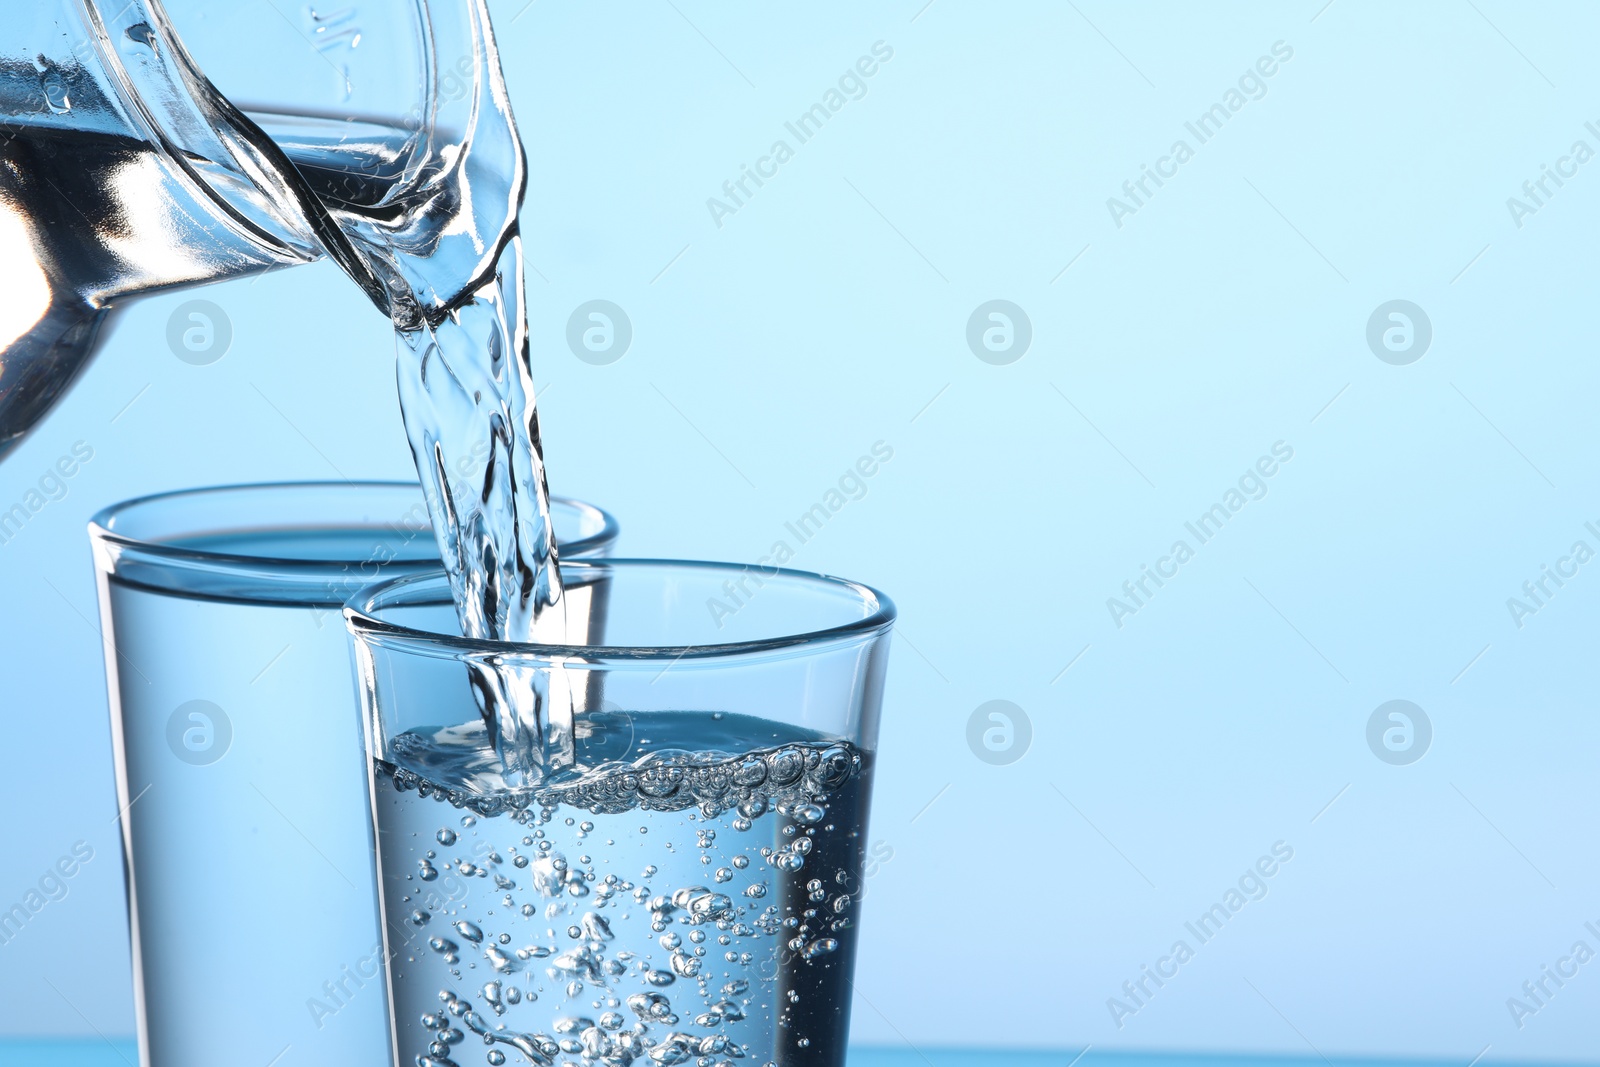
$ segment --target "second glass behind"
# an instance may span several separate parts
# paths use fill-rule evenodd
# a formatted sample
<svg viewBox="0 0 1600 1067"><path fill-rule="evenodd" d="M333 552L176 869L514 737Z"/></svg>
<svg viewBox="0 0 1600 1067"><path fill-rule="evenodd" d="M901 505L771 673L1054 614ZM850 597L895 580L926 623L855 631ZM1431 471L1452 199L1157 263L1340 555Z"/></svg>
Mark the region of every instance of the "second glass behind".
<svg viewBox="0 0 1600 1067"><path fill-rule="evenodd" d="M100 592L127 883L141 1057L146 1067L208 1067L220 1063L377 1067L386 1062L387 1032L361 743L342 602L373 580L438 568L440 559L417 484L341 482L244 486L155 495L107 508L91 524ZM552 515L563 559L608 555L618 530L608 515L588 505L556 499Z"/></svg>

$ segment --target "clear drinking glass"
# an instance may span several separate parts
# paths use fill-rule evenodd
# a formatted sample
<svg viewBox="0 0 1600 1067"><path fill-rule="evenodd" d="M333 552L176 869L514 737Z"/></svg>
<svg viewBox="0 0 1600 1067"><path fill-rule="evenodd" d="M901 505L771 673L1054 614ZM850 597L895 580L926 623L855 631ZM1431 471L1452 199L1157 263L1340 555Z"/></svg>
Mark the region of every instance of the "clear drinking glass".
<svg viewBox="0 0 1600 1067"><path fill-rule="evenodd" d="M245 486L163 494L108 507L90 523L98 574L128 893L141 1057L146 1067L210 1067L217 1064L385 1064L388 1035L360 734L354 707L348 638L339 613L343 600L376 578L434 570L440 563L418 484L342 482ZM607 555L618 531L610 516L589 505L558 500L552 509L562 552L573 557Z"/></svg>
<svg viewBox="0 0 1600 1067"><path fill-rule="evenodd" d="M708 563L610 560L561 564L566 589L603 589L592 612L570 611L568 645L512 645L462 639L443 575L407 575L363 592L344 611L354 639L367 742L396 1067L420 1064L684 1063L842 1066L845 1054L869 793L894 606L882 593L852 582L799 572ZM469 676L497 675L501 689L571 694L571 725L551 724L550 776L535 788L507 788Z"/></svg>

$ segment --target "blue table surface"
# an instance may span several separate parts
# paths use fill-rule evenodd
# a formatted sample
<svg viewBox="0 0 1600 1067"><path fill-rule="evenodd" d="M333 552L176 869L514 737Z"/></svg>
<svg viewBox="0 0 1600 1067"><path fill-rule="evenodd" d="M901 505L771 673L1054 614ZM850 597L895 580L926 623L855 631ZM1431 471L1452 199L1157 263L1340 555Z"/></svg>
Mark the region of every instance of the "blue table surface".
<svg viewBox="0 0 1600 1067"><path fill-rule="evenodd" d="M1397 1060L1329 1058L1318 1056L1271 1057L1234 1055L1106 1052L1097 1049L1020 1052L894 1048L857 1048L850 1053L849 1067L978 1067L985 1064L1001 1064L1007 1067L1217 1067L1233 1063L1246 1067L1451 1067L1461 1067L1461 1060ZM132 1040L93 1041L27 1040L0 1041L0 1067L138 1067L137 1048ZM1523 1067L1543 1067L1532 1061L1495 1061L1497 1067L1513 1062ZM1569 1061L1559 1067L1577 1067Z"/></svg>

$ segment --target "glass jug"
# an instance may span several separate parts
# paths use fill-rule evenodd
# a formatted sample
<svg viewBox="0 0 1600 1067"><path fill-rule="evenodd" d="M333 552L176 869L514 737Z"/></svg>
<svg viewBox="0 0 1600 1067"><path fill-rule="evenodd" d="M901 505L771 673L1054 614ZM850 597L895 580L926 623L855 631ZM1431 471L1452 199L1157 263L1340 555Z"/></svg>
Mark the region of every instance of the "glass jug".
<svg viewBox="0 0 1600 1067"><path fill-rule="evenodd" d="M0 356L0 459L42 417L76 379L103 335L109 311L139 295L263 272L329 255L396 322L446 310L493 272L498 252L514 234L525 174L484 0L360 0L336 8L176 0L31 0L9 6L0 33ZM425 263L408 284L370 251L384 245Z"/></svg>

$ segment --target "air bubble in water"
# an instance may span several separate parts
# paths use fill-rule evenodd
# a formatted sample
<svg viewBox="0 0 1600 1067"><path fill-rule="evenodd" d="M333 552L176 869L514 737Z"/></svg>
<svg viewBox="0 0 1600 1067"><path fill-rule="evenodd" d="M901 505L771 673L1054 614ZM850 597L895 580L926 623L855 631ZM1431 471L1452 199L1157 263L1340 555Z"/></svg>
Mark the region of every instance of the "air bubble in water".
<svg viewBox="0 0 1600 1067"><path fill-rule="evenodd" d="M824 787L831 789L838 786L849 776L854 762L848 749L841 746L834 746L822 753L815 774Z"/></svg>
<svg viewBox="0 0 1600 1067"><path fill-rule="evenodd" d="M555 1033L564 1035L578 1033L595 1025L593 1021L585 1017L577 1017L565 1016L556 1018L552 1027Z"/></svg>
<svg viewBox="0 0 1600 1067"><path fill-rule="evenodd" d="M617 936L611 932L611 924L591 911L583 912L583 937L590 941L608 941Z"/></svg>
<svg viewBox="0 0 1600 1067"><path fill-rule="evenodd" d="M772 785L784 786L797 781L804 772L805 764L805 757L799 750L792 748L785 748L769 758L768 780Z"/></svg>
<svg viewBox="0 0 1600 1067"><path fill-rule="evenodd" d="M629 996L626 1001L628 1007L642 1022L661 1022L671 1026L679 1021L667 997L654 993L638 993Z"/></svg>
<svg viewBox="0 0 1600 1067"><path fill-rule="evenodd" d="M767 778L768 770L766 762L758 756L752 756L743 760L733 773L733 780L741 786L750 787L759 785Z"/></svg>
<svg viewBox="0 0 1600 1067"><path fill-rule="evenodd" d="M767 810L768 804L766 797L760 794L753 794L739 803L739 813L746 818L753 819L760 816Z"/></svg>
<svg viewBox="0 0 1600 1067"><path fill-rule="evenodd" d="M812 825L822 820L826 814L825 809L815 804L808 803L798 806L794 811L794 817L796 821L807 825Z"/></svg>

